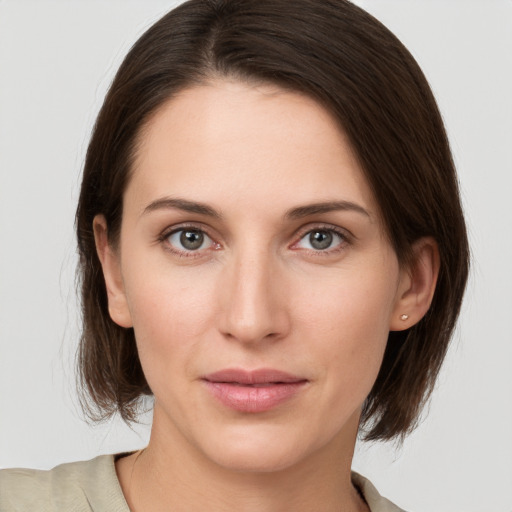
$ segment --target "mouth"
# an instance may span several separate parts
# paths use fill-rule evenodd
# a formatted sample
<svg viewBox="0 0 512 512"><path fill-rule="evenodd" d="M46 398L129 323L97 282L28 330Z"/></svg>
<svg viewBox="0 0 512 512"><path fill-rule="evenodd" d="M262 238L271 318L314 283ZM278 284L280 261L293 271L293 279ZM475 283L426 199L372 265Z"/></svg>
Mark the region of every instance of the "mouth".
<svg viewBox="0 0 512 512"><path fill-rule="evenodd" d="M202 379L210 393L224 406L240 412L251 413L257 413L264 412L277 407L295 397L308 383L307 379L274 369L261 369L250 371L238 369L226 369L207 375Z"/></svg>

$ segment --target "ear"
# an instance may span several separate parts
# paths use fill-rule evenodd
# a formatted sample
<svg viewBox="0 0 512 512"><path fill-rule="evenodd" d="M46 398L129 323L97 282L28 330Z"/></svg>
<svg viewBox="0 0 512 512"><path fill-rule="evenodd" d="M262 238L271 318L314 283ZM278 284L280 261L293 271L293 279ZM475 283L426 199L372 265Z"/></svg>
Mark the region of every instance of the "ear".
<svg viewBox="0 0 512 512"><path fill-rule="evenodd" d="M109 313L113 321L117 324L122 327L128 328L133 326L125 292L121 271L120 260L118 252L109 244L107 226L106 220L103 215L96 215L93 221L93 228L97 253L101 264L106 285L108 300Z"/></svg>
<svg viewBox="0 0 512 512"><path fill-rule="evenodd" d="M412 247L413 252L410 264L402 269L400 281L396 297L395 305L390 322L390 330L397 331L408 329L421 320L428 310L432 301L436 286L440 264L439 251L437 243L432 237L424 237L415 242Z"/></svg>

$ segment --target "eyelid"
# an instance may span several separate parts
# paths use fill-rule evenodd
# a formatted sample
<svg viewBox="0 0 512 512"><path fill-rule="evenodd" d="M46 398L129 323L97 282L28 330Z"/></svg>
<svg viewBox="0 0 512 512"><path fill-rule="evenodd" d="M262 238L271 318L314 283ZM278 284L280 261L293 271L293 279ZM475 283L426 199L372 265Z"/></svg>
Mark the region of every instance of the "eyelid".
<svg viewBox="0 0 512 512"><path fill-rule="evenodd" d="M175 254L190 257L198 257L204 254L205 251L212 250L217 250L223 247L217 240L218 237L212 234L210 228L199 222L183 222L165 228L157 237L157 242L161 243L166 245L165 249ZM333 224L325 223L310 223L297 230L292 242L288 247L292 249L308 234L315 230L322 231L331 231L342 238L343 242L333 249L319 250L310 249L309 252L318 253L322 253L326 255L341 249L346 245L352 243L356 237L347 229ZM167 240L172 234L187 229L199 231L205 234L212 242L213 247L194 251L181 250L171 247ZM308 251L308 249L302 249L301 250Z"/></svg>
<svg viewBox="0 0 512 512"><path fill-rule="evenodd" d="M356 238L348 229L339 226L334 224L320 222L318 223L308 223L307 225L303 226L296 231L296 237L302 237L306 234L312 232L310 231L319 230L332 231L349 240Z"/></svg>
<svg viewBox="0 0 512 512"><path fill-rule="evenodd" d="M162 231L158 236L157 241L160 243L164 244L165 249L176 255L184 257L199 257L203 255L205 251L212 250L217 250L221 248L221 244L216 241L216 237L212 236L209 229L200 223L183 222L175 225L169 226ZM168 243L168 238L172 235L178 232L188 230L197 231L202 233L208 237L212 242L211 246L205 249L200 249L196 251L186 250L180 250Z"/></svg>
<svg viewBox="0 0 512 512"><path fill-rule="evenodd" d="M290 246L290 248L297 248L298 243L308 234L315 231L327 231L332 232L342 238L342 243L331 249L322 250L308 249L300 249L302 250L311 252L317 254L322 254L326 255L340 250L355 239L354 235L348 230L335 225L323 223L311 223L302 227L296 232L295 240Z"/></svg>

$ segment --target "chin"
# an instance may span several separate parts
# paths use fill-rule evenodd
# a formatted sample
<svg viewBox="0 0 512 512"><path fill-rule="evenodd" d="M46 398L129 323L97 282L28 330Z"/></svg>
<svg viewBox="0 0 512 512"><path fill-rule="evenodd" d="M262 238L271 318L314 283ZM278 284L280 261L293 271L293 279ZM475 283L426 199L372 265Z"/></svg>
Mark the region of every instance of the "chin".
<svg viewBox="0 0 512 512"><path fill-rule="evenodd" d="M227 433L220 434L210 441L207 446L203 445L203 453L212 461L224 469L237 472L260 473L276 472L288 469L298 465L313 453L320 448L307 441L307 437L298 432L283 431L282 426L274 425L260 426L258 428L232 429Z"/></svg>
<svg viewBox="0 0 512 512"><path fill-rule="evenodd" d="M252 449L246 445L237 450L237 446L230 446L228 450L211 454L210 458L220 466L227 470L240 473L271 473L286 470L298 464L302 459L303 453L297 452L296 450L278 449L274 446L268 446L263 449L255 447Z"/></svg>

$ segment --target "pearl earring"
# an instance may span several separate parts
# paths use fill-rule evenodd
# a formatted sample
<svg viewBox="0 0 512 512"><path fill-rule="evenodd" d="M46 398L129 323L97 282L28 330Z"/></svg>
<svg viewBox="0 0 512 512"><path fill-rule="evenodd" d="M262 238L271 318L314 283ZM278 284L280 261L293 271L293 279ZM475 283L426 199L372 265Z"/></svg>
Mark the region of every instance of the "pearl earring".
<svg viewBox="0 0 512 512"><path fill-rule="evenodd" d="M410 316L406 314L402 314L400 317L401 320L404 321L408 319L409 317Z"/></svg>

